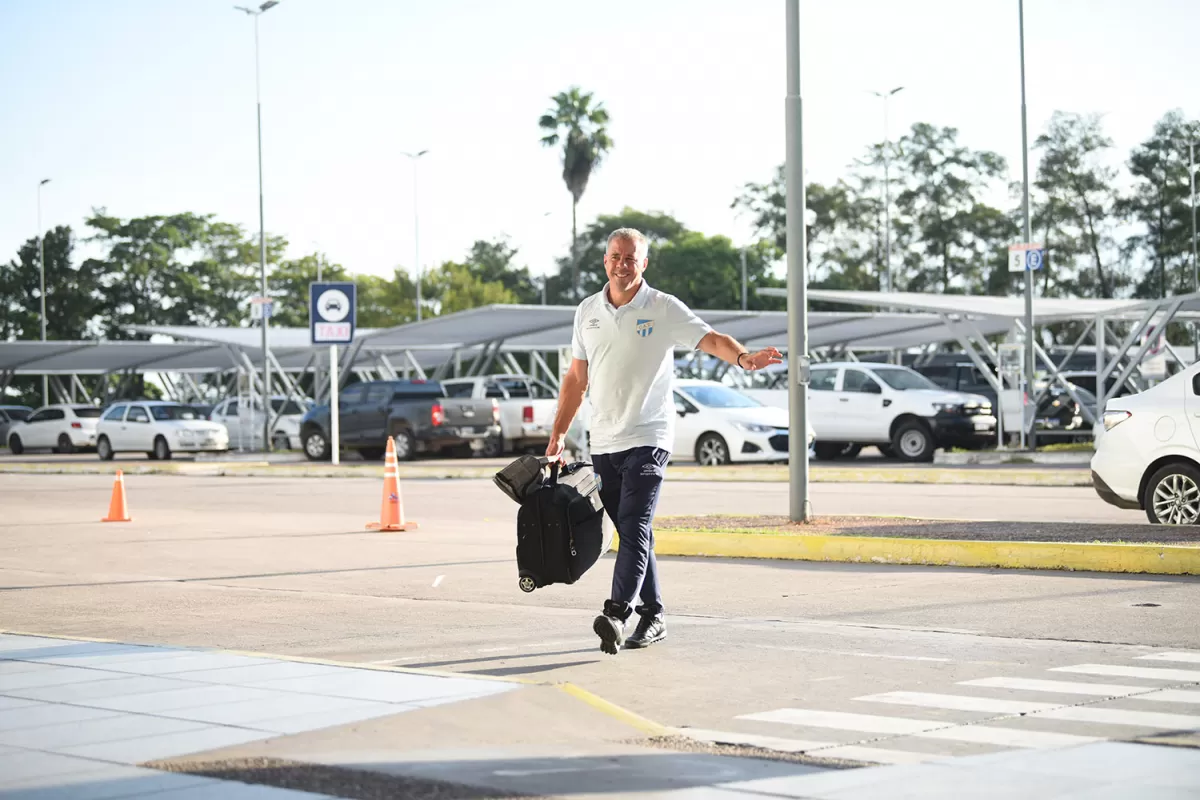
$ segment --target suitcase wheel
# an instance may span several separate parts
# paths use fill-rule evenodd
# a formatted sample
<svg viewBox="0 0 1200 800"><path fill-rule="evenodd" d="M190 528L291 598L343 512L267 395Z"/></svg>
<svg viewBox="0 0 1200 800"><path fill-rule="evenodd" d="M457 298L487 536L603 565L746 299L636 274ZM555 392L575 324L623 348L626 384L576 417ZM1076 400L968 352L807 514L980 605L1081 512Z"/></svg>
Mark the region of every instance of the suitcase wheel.
<svg viewBox="0 0 1200 800"><path fill-rule="evenodd" d="M532 592L537 588L535 580L530 576L521 576L518 583L520 589L524 592L528 593Z"/></svg>

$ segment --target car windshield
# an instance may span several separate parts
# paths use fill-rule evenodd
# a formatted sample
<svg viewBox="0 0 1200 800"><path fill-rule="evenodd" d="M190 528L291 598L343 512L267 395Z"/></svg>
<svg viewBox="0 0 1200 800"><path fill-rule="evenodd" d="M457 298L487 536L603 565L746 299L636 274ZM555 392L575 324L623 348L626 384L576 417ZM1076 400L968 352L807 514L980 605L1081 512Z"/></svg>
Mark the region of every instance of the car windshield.
<svg viewBox="0 0 1200 800"><path fill-rule="evenodd" d="M914 371L901 368L871 369L872 374L882 380L894 389L901 391L910 390L939 390L940 388L926 377Z"/></svg>
<svg viewBox="0 0 1200 800"><path fill-rule="evenodd" d="M189 406L175 405L167 406L152 406L150 409L154 419L163 421L176 420L193 420L202 419L203 415L196 409Z"/></svg>
<svg viewBox="0 0 1200 800"><path fill-rule="evenodd" d="M285 401L282 399L272 399L272 408L275 413L287 415L301 415L305 413L305 409L293 400L289 399Z"/></svg>
<svg viewBox="0 0 1200 800"><path fill-rule="evenodd" d="M99 418L103 409L87 406L82 407L73 407L73 411L77 418Z"/></svg>
<svg viewBox="0 0 1200 800"><path fill-rule="evenodd" d="M762 403L723 385L686 385L678 388L701 405L714 408L737 408L760 407Z"/></svg>
<svg viewBox="0 0 1200 800"><path fill-rule="evenodd" d="M13 420L22 421L26 420L30 415L30 411L23 409L5 409L5 413Z"/></svg>

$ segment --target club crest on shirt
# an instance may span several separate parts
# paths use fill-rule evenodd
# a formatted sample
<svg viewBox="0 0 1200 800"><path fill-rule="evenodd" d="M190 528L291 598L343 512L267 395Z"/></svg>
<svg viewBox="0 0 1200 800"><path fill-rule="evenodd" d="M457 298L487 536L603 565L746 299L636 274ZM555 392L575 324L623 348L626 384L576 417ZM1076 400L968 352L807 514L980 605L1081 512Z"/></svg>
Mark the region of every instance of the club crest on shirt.
<svg viewBox="0 0 1200 800"><path fill-rule="evenodd" d="M654 325L654 320L637 319L636 324L636 329L639 336L646 338L652 334Z"/></svg>

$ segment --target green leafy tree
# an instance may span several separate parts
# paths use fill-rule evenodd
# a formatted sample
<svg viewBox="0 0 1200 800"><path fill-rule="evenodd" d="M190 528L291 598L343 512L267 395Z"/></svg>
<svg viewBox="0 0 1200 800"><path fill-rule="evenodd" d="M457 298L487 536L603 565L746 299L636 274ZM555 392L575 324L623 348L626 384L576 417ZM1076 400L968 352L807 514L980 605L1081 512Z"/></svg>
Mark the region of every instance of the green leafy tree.
<svg viewBox="0 0 1200 800"><path fill-rule="evenodd" d="M446 314L492 304L511 304L517 301L516 295L499 281L488 282L481 280L468 264L445 262L429 275L430 297L434 299L437 315Z"/></svg>
<svg viewBox="0 0 1200 800"><path fill-rule="evenodd" d="M1193 291L1192 240L1188 141L1200 142L1200 122L1187 120L1180 111L1171 111L1156 123L1152 136L1133 150L1128 164L1133 180L1133 192L1123 199L1120 208L1122 215L1140 224L1142 231L1126 239L1122 249L1129 257L1142 257L1148 267L1134 291L1138 297L1160 297Z"/></svg>
<svg viewBox="0 0 1200 800"><path fill-rule="evenodd" d="M578 260L568 256L558 260L559 275L548 280L547 289L548 303L569 303L600 290L607 280L603 260L607 247L607 238L614 229L625 227L635 228L647 236L652 253L662 244L687 232L682 223L668 215L657 212L642 212L626 207L621 213L613 215L601 215L581 233L576 250Z"/></svg>
<svg viewBox="0 0 1200 800"><path fill-rule="evenodd" d="M391 279L374 275L354 275L357 294L357 327L362 328L383 328L399 326L416 320L416 285L407 271L397 268ZM422 285L423 300L429 302L432 283L428 275Z"/></svg>
<svg viewBox="0 0 1200 800"><path fill-rule="evenodd" d="M530 274L528 267L524 266L518 267L515 262L518 251L509 244L507 240L503 238L492 241L478 240L474 242L463 265L482 283L499 283L513 295L517 303L530 304L539 302L541 294L540 286Z"/></svg>
<svg viewBox="0 0 1200 800"><path fill-rule="evenodd" d="M100 289L99 275L88 262L77 265L73 263L75 240L70 226L59 226L44 234L47 340L76 340L94 337L98 331L99 319L104 309ZM39 340L41 336L41 276L38 241L35 237L22 244L15 260L0 266L0 340Z"/></svg>
<svg viewBox="0 0 1200 800"><path fill-rule="evenodd" d="M1116 188L1117 171L1103 162L1112 142L1103 132L1099 115L1083 115L1055 111L1043 134L1037 137L1034 148L1042 152L1033 186L1038 190L1031 214L1034 231L1040 233L1047 252L1047 262L1043 271L1043 293L1070 296L1112 298L1130 282L1114 232L1119 221L1122 201Z"/></svg>
<svg viewBox="0 0 1200 800"><path fill-rule="evenodd" d="M271 325L285 327L309 327L309 285L318 280L318 271L322 281L349 281L347 271L340 264L331 264L323 254L315 253L296 259L282 261L271 274L269 282L270 293L276 300Z"/></svg>
<svg viewBox="0 0 1200 800"><path fill-rule="evenodd" d="M613 145L607 130L609 115L602 103L593 104L593 95L574 86L550 98L554 106L539 119L539 127L545 132L541 140L544 147L562 146L563 179L572 197L572 259L578 265L577 208L593 172ZM578 273L576 267L572 273L572 286L578 288Z"/></svg>

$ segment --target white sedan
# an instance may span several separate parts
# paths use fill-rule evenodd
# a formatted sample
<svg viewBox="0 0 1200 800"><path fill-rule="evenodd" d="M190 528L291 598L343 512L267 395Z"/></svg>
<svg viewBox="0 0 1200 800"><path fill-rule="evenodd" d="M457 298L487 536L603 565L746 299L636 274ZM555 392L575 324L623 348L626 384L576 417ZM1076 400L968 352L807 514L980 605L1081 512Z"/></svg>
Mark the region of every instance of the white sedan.
<svg viewBox="0 0 1200 800"><path fill-rule="evenodd" d="M1097 426L1095 453L1090 464L1094 489L1103 500L1121 508L1143 509L1151 523L1195 525L1200 522L1200 364L1196 364L1141 393L1110 399L1106 405L1101 426Z"/></svg>
<svg viewBox="0 0 1200 800"><path fill-rule="evenodd" d="M789 456L789 415L787 410L767 406L719 382L693 379L677 379L674 383L674 396L677 418L675 428L674 453L678 456L691 455L700 465L713 466L737 462L770 462L787 460ZM816 436L810 425L807 438L810 447Z"/></svg>
<svg viewBox="0 0 1200 800"><path fill-rule="evenodd" d="M97 422L102 409L87 405L59 404L41 407L23 421L15 423L9 429L7 443L12 453L18 455L27 450L50 449L58 453L72 453L78 449L95 447Z"/></svg>
<svg viewBox="0 0 1200 800"><path fill-rule="evenodd" d="M184 404L161 401L118 402L106 410L97 427L96 448L101 460L111 460L116 452L145 452L154 460L169 460L174 452L223 452L228 450L229 442L228 433L223 425L206 420L198 410Z"/></svg>

